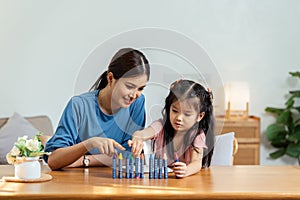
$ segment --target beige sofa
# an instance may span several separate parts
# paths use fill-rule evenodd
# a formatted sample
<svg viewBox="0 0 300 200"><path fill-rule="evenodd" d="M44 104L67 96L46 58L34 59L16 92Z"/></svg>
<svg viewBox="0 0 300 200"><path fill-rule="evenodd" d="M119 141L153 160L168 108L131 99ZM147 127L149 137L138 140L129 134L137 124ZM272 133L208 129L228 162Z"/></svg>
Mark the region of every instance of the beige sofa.
<svg viewBox="0 0 300 200"><path fill-rule="evenodd" d="M51 136L53 133L53 129L51 121L49 117L48 116L40 115L42 116L25 117L25 119L29 121L35 128L45 133L43 134L46 135ZM9 118L0 118L0 128L6 123Z"/></svg>

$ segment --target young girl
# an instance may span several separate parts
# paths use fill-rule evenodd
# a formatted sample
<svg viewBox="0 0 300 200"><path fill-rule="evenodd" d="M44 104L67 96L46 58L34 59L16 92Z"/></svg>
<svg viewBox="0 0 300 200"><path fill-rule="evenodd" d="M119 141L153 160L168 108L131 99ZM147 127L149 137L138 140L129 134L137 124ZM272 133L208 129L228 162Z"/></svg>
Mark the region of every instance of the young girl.
<svg viewBox="0 0 300 200"><path fill-rule="evenodd" d="M212 94L199 84L189 80L180 80L175 82L171 85L169 94L165 101L165 106L163 110L163 119L155 121L146 129L134 132L131 143L133 155L139 155L143 147L143 142L150 139L156 144L156 155L162 156L166 152L170 166L177 177L182 178L196 173L203 167L209 167L213 151L214 134L213 129L213 117ZM179 162L173 162L178 160L179 157Z"/></svg>

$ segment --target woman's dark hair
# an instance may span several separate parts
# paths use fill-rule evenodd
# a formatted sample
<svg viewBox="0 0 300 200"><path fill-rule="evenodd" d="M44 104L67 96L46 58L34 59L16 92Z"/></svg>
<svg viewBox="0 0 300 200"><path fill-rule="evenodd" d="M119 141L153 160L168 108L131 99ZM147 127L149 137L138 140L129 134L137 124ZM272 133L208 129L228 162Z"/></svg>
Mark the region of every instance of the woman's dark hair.
<svg viewBox="0 0 300 200"><path fill-rule="evenodd" d="M130 48L123 48L116 52L116 53L111 60L107 70L101 75L93 85L90 90L100 90L104 88L105 88L108 83L107 80L107 76L108 72L112 72L115 79L138 76L143 74L147 75L147 80L149 80L150 72L150 68L148 60L146 58L143 53L137 50Z"/></svg>
<svg viewBox="0 0 300 200"><path fill-rule="evenodd" d="M197 114L204 112L204 116L200 122L193 125L193 126L185 135L183 143L184 147L182 148L186 151L191 144L192 146L196 137L204 131L206 138L206 143L207 149L204 149L202 161L202 167L209 167L210 165L213 152L214 140L214 122L212 100L212 94L206 90L203 86L190 80L180 80L175 82L171 86L170 91L165 101L165 106L162 112L163 116L164 126L163 125L164 133L164 138L163 145L166 146L168 155L170 158L174 158L174 149L173 145L174 131L170 121L170 112L171 106L174 102L184 100L188 100L197 112Z"/></svg>

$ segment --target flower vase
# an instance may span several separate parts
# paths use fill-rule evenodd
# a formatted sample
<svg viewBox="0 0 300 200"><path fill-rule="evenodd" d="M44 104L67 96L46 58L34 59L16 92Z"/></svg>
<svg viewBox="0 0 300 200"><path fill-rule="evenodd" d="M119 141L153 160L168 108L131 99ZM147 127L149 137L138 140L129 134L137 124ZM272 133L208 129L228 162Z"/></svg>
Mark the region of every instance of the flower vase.
<svg viewBox="0 0 300 200"><path fill-rule="evenodd" d="M41 177L41 166L39 160L39 156L35 157L17 157L17 161L14 166L15 166L15 177L21 179L37 179Z"/></svg>

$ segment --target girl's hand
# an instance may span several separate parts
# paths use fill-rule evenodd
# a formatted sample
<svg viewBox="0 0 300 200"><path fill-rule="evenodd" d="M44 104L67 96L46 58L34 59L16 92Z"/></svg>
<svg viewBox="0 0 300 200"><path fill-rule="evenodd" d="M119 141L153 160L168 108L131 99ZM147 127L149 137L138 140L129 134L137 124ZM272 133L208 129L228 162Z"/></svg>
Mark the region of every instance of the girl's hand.
<svg viewBox="0 0 300 200"><path fill-rule="evenodd" d="M128 143L129 146L132 147L132 153L135 157L139 157L144 146L143 140L139 137L136 135L138 135L138 131L136 131L132 136L132 140L129 140Z"/></svg>
<svg viewBox="0 0 300 200"><path fill-rule="evenodd" d="M100 154L105 154L111 156L112 156L115 154L117 154L117 152L115 148L117 148L123 151L126 150L124 147L114 140L109 138L94 137L89 139L87 139L85 144L87 149L98 148L100 152Z"/></svg>
<svg viewBox="0 0 300 200"><path fill-rule="evenodd" d="M175 173L176 177L181 178L186 177L187 175L187 165L183 162L174 162L171 166L174 173Z"/></svg>

